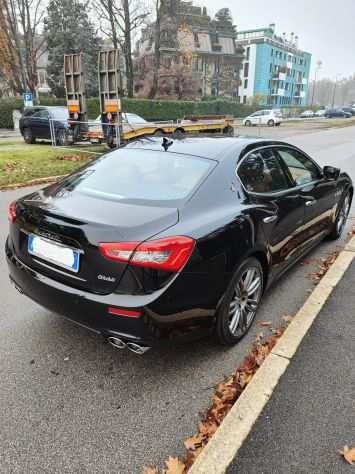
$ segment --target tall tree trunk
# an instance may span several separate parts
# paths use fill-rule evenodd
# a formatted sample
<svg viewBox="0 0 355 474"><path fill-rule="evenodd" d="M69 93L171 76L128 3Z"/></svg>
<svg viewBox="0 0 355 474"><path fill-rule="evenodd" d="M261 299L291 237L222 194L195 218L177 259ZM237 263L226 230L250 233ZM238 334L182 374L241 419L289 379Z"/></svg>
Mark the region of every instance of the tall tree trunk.
<svg viewBox="0 0 355 474"><path fill-rule="evenodd" d="M107 6L110 25L111 29L112 37L112 41L114 48L114 49L118 49L119 44L118 42L116 24L116 20L114 12L113 5L114 0L108 0Z"/></svg>
<svg viewBox="0 0 355 474"><path fill-rule="evenodd" d="M151 88L148 96L151 100L156 96L158 88L159 73L160 65L160 1L156 0L156 19L154 33L154 61L153 78Z"/></svg>
<svg viewBox="0 0 355 474"><path fill-rule="evenodd" d="M131 22L130 15L129 0L123 0L124 22L124 49L126 70L127 86L127 93L128 97L133 97L133 70L132 53L131 30Z"/></svg>

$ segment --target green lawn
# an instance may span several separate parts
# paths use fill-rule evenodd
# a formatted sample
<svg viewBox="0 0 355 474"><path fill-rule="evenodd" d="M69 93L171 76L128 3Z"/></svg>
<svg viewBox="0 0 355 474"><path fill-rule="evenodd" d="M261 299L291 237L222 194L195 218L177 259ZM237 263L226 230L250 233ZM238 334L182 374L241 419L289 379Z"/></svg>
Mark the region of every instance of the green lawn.
<svg viewBox="0 0 355 474"><path fill-rule="evenodd" d="M85 152L60 148L53 148L47 144L27 145L20 142L0 142L0 186L17 183L22 183L34 179L53 176L68 174L89 161L96 156ZM70 161L58 159L62 157L74 157L78 160L84 158L80 161ZM104 150L96 146L86 149L100 153Z"/></svg>

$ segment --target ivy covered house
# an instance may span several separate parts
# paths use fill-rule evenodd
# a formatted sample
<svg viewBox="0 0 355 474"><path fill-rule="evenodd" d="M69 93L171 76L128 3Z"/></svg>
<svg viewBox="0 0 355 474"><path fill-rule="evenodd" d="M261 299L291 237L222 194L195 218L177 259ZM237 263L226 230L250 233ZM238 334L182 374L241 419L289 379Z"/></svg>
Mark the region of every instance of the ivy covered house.
<svg viewBox="0 0 355 474"><path fill-rule="evenodd" d="M236 45L237 33L229 9L225 8L219 10L213 19L207 14L206 8L195 6L190 2L179 0L162 0L160 10L160 64L157 97L164 98L191 99L203 96L222 96L237 97L240 83L239 75L242 65L244 48ZM154 54L155 22L143 30L141 38L138 42L135 55L135 95L147 98L150 90L154 66Z"/></svg>

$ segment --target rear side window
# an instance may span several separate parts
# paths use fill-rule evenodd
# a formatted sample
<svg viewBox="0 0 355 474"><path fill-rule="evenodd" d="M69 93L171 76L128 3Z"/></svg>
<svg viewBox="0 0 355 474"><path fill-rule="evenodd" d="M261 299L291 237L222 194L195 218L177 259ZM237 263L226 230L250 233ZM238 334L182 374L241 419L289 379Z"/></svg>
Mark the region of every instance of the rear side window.
<svg viewBox="0 0 355 474"><path fill-rule="evenodd" d="M69 114L67 109L65 108L54 107L50 109L52 117L57 120L66 120L69 118Z"/></svg>
<svg viewBox="0 0 355 474"><path fill-rule="evenodd" d="M320 178L320 173L316 165L306 156L297 150L293 149L284 148L280 148L276 150L286 165L296 185L304 185Z"/></svg>
<svg viewBox="0 0 355 474"><path fill-rule="evenodd" d="M216 161L197 157L157 151L132 149L122 149L107 155L97 160L82 172L69 178L65 184L68 189L103 199L130 201L178 201L187 198L203 180L216 164Z"/></svg>
<svg viewBox="0 0 355 474"><path fill-rule="evenodd" d="M276 192L288 189L289 185L287 178L278 159L273 153L272 149L264 149L266 150L257 151L250 154L242 161L238 169L238 174L244 186L248 191L256 193L265 193Z"/></svg>

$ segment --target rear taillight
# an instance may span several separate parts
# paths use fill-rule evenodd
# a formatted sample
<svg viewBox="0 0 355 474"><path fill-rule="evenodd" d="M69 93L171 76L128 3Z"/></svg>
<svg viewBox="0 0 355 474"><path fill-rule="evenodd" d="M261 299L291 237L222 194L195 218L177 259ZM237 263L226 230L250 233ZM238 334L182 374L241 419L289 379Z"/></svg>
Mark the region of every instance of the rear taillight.
<svg viewBox="0 0 355 474"><path fill-rule="evenodd" d="M110 260L127 263L134 265L147 267L176 272L180 270L184 266L191 254L195 245L195 241L188 237L178 236L151 241L147 241L142 243L136 242L114 243L100 243L99 248L101 255Z"/></svg>
<svg viewBox="0 0 355 474"><path fill-rule="evenodd" d="M11 202L8 208L8 219L10 223L15 223L17 217L16 210L16 202Z"/></svg>

